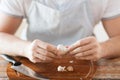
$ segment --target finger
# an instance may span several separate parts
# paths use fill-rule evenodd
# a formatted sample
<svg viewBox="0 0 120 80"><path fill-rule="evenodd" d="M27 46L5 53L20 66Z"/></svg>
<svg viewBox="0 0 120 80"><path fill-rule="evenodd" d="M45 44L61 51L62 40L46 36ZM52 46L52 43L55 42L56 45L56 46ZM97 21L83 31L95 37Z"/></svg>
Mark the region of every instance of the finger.
<svg viewBox="0 0 120 80"><path fill-rule="evenodd" d="M37 45L38 45L38 47L42 48L51 52L55 54L56 56L57 54L56 55L57 51L57 47L48 43L47 43L40 41L39 41Z"/></svg>
<svg viewBox="0 0 120 80"><path fill-rule="evenodd" d="M48 46L46 47L48 51L49 51L55 54L56 56L58 51L56 46L48 44Z"/></svg>
<svg viewBox="0 0 120 80"><path fill-rule="evenodd" d="M88 44L92 42L90 38L88 37L83 39L82 39L71 45L68 49L70 51L71 51L78 47Z"/></svg>
<svg viewBox="0 0 120 80"><path fill-rule="evenodd" d="M40 58L35 58L33 62L34 63L42 63L51 62L49 61L45 61L38 59Z"/></svg>
<svg viewBox="0 0 120 80"><path fill-rule="evenodd" d="M35 58L31 61L34 63L44 62L42 60L38 58Z"/></svg>
<svg viewBox="0 0 120 80"><path fill-rule="evenodd" d="M85 60L94 60L94 56L92 55L88 56L83 57L85 56L82 57L77 57L79 56L75 57L76 59Z"/></svg>
<svg viewBox="0 0 120 80"><path fill-rule="evenodd" d="M34 53L34 57L39 59L43 61L52 61L53 59L49 57L42 55L38 53Z"/></svg>
<svg viewBox="0 0 120 80"><path fill-rule="evenodd" d="M47 56L53 58L57 57L56 56L56 55L43 49L39 48L38 47L36 51L38 52L36 53L40 53L42 55Z"/></svg>
<svg viewBox="0 0 120 80"><path fill-rule="evenodd" d="M96 50L94 49L92 49L81 53L75 54L75 57L83 57L95 54L96 52Z"/></svg>
<svg viewBox="0 0 120 80"><path fill-rule="evenodd" d="M73 55L75 54L84 52L92 49L96 47L97 46L93 43L89 44L79 47L75 49L71 52L69 53Z"/></svg>

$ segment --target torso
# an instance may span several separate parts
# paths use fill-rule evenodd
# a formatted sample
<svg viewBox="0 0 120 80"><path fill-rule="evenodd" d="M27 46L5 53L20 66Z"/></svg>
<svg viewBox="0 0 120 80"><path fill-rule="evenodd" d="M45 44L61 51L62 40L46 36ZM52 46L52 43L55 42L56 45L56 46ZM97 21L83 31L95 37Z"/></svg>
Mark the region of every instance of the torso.
<svg viewBox="0 0 120 80"><path fill-rule="evenodd" d="M87 0L75 0L77 1L71 0L36 0L32 0L29 10L27 14L29 26L27 30L27 39L33 41L31 40L38 39L57 45L58 44L63 44L68 45L80 39L85 37L90 36L93 34L93 26L94 26L96 22L95 21L94 15L95 13L93 11L94 8L91 7L91 4L93 4L92 0L91 1ZM96 21L100 19L96 18ZM103 15L101 14L103 13L99 14L97 15ZM96 1L94 0L93 0L94 2ZM101 7L100 9L102 10ZM102 2L101 3L102 5Z"/></svg>

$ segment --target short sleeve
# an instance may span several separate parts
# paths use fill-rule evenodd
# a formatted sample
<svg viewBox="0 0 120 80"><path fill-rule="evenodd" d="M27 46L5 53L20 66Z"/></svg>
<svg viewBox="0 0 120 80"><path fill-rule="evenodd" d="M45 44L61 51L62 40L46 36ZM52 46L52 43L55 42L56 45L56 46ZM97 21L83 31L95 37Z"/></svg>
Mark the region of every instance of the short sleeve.
<svg viewBox="0 0 120 80"><path fill-rule="evenodd" d="M107 5L104 12L103 19L112 18L118 16L120 16L120 0L108 0L107 3Z"/></svg>
<svg viewBox="0 0 120 80"><path fill-rule="evenodd" d="M23 4L23 0L1 0L0 5L0 12L8 14L13 16L24 17L25 15L24 10L22 4Z"/></svg>

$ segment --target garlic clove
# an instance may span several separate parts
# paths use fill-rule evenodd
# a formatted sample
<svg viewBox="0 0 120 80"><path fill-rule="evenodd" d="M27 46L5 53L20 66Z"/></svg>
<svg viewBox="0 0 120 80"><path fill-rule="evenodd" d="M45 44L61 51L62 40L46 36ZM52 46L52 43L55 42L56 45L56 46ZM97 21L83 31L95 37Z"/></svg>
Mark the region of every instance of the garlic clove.
<svg viewBox="0 0 120 80"><path fill-rule="evenodd" d="M57 49L61 51L60 54L60 55L64 55L68 50L65 46L61 45L59 45L58 44Z"/></svg>
<svg viewBox="0 0 120 80"><path fill-rule="evenodd" d="M73 66L68 66L67 69L67 71L71 72L75 70L74 69Z"/></svg>
<svg viewBox="0 0 120 80"><path fill-rule="evenodd" d="M57 69L58 72L62 72L66 71L65 67L66 68L65 66L58 66Z"/></svg>

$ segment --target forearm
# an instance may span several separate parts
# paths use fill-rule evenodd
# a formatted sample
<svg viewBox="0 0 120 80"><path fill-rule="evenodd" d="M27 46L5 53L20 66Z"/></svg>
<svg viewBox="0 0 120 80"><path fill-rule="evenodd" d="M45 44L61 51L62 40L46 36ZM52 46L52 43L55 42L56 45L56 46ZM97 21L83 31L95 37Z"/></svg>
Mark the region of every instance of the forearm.
<svg viewBox="0 0 120 80"><path fill-rule="evenodd" d="M1 33L0 31L0 54L4 54L2 53L11 55L16 56L24 56L23 50L26 49L24 48L30 44L30 42L22 40L12 35L5 33Z"/></svg>
<svg viewBox="0 0 120 80"><path fill-rule="evenodd" d="M102 54L103 59L104 58L108 58L119 57L120 55L120 36L115 37L111 38L107 41L102 43L101 44L103 53Z"/></svg>

